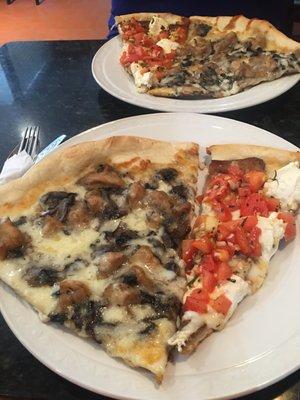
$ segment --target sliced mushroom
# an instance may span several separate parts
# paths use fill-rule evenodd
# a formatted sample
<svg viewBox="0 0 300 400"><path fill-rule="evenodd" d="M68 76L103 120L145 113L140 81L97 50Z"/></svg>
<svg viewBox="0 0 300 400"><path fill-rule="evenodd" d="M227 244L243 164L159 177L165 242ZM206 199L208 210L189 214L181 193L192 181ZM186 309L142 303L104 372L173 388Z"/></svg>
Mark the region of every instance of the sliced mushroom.
<svg viewBox="0 0 300 400"><path fill-rule="evenodd" d="M113 283L106 287L103 293L103 298L106 304L111 305L122 306L126 306L134 304L138 304L140 301L140 297L138 288L130 286L124 283Z"/></svg>
<svg viewBox="0 0 300 400"><path fill-rule="evenodd" d="M24 234L12 223L9 218L0 224L0 260L4 260L7 256L9 251L11 251L21 247L26 243L26 238Z"/></svg>
<svg viewBox="0 0 300 400"><path fill-rule="evenodd" d="M29 285L33 287L48 286L52 286L59 278L58 271L52 268L46 267L41 267L33 266L29 268L28 268L25 273L23 277Z"/></svg>
<svg viewBox="0 0 300 400"><path fill-rule="evenodd" d="M140 205L141 200L143 199L146 193L146 191L143 185L138 181L139 182L134 182L130 187L128 195L128 203L131 209L135 208Z"/></svg>
<svg viewBox="0 0 300 400"><path fill-rule="evenodd" d="M77 183L89 189L107 188L114 187L119 188L124 187L125 183L121 177L113 170L105 165L104 169L97 172L91 172L79 179Z"/></svg>
<svg viewBox="0 0 300 400"><path fill-rule="evenodd" d="M64 222L68 214L70 207L74 204L76 195L75 193L70 193L62 191L52 191L54 192L49 192L43 195L40 199L40 205L44 211L41 215L51 215L56 217L59 221Z"/></svg>
<svg viewBox="0 0 300 400"><path fill-rule="evenodd" d="M62 230L63 226L64 226L62 222L56 218L52 216L49 215L44 218L42 232L43 236L47 237L52 235Z"/></svg>
<svg viewBox="0 0 300 400"><path fill-rule="evenodd" d="M74 280L65 280L60 283L59 309L65 312L69 306L82 302L90 296L90 290L83 282Z"/></svg>
<svg viewBox="0 0 300 400"><path fill-rule="evenodd" d="M97 214L103 211L105 206L105 201L101 195L99 191L95 190L90 190L92 191L88 191L85 196L85 199L89 208L92 212L93 214Z"/></svg>
<svg viewBox="0 0 300 400"><path fill-rule="evenodd" d="M170 214L172 210L172 203L171 199L165 192L161 191L154 190L149 193L144 199L147 205L156 210L163 213Z"/></svg>
<svg viewBox="0 0 300 400"><path fill-rule="evenodd" d="M116 271L124 262L126 258L124 254L121 252L106 252L98 257L94 262L97 264L98 268L99 276L102 278L106 278Z"/></svg>
<svg viewBox="0 0 300 400"><path fill-rule="evenodd" d="M90 222L91 218L91 216L88 209L86 203L82 200L80 200L75 202L75 203L70 210L68 216L68 222L71 227L76 228L83 228L88 226Z"/></svg>
<svg viewBox="0 0 300 400"><path fill-rule="evenodd" d="M131 265L137 265L145 268L151 272L155 274L155 270L157 270L157 268L161 268L161 264L157 257L156 258L149 246L142 246L130 257L129 261Z"/></svg>

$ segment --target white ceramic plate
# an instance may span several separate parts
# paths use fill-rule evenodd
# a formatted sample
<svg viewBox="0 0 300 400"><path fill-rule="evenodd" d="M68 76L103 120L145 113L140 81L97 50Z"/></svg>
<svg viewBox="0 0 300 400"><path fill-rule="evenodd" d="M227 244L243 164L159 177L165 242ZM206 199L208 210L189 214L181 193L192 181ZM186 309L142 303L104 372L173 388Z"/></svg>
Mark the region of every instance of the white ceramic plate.
<svg viewBox="0 0 300 400"><path fill-rule="evenodd" d="M119 62L121 48L120 37L115 37L102 46L95 55L92 64L92 72L95 79L100 86L106 91L112 95L124 101L138 106L160 111L181 112L211 113L222 112L245 108L265 102L280 95L288 90L298 82L300 78L300 74L284 77L271 82L266 82L237 94L228 97L216 99L190 100L175 99L151 96L147 94L143 94L137 93L132 79L124 70Z"/></svg>
<svg viewBox="0 0 300 400"><path fill-rule="evenodd" d="M230 398L259 389L282 378L299 367L300 355L300 292L299 288L300 276L299 262L300 254L300 234L296 240L277 253L272 260L269 276L263 288L254 296L245 299L224 331L212 335L202 343L195 353L189 358L179 357L176 363L168 365L163 384L159 388L147 374L130 368L118 361L107 356L98 345L88 340L81 339L70 333L52 325L43 324L33 310L4 285L0 286L0 308L10 328L27 349L43 363L57 373L77 384L101 394L121 399L166 400L177 398L204 400L213 399ZM122 119L92 129L70 139L60 147L65 147L84 141L101 139L114 135L132 135L169 140L188 140L197 142L204 146L216 143L248 143L273 146L292 150L296 150L295 146L268 132L247 124L219 117L195 114L153 114Z"/></svg>

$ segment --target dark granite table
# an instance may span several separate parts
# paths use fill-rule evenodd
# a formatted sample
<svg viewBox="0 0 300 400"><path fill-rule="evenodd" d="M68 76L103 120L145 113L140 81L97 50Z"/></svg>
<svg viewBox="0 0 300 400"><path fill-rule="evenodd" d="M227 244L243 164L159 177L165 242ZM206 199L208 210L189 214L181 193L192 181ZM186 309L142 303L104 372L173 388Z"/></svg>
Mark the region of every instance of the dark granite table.
<svg viewBox="0 0 300 400"><path fill-rule="evenodd" d="M22 131L29 125L40 125L42 133L41 147L46 146L49 142L62 133L72 136L91 127L117 119L140 114L150 113L152 111L130 105L116 99L100 89L93 79L90 68L92 57L104 41L69 41L67 42L28 42L10 43L0 48L0 165L4 161L9 151L19 142ZM59 400L91 399L102 398L72 384L56 375L36 360L16 339L0 315L0 398L54 399ZM300 142L300 84L276 99L261 105L244 110L224 113L223 116L250 123L270 131L299 146ZM277 384L242 399L261 400L280 399L285 400L300 399L300 370Z"/></svg>

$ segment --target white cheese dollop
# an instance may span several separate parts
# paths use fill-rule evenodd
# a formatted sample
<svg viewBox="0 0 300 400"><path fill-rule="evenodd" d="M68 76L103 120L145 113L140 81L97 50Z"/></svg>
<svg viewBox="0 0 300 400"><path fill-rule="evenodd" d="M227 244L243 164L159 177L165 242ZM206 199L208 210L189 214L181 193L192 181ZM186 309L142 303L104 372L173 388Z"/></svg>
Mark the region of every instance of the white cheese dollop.
<svg viewBox="0 0 300 400"><path fill-rule="evenodd" d="M295 210L297 209L300 202L300 175L299 162L294 161L281 168L276 171L276 176L274 180L269 180L265 183L264 188L265 192L268 196L272 196L280 200L281 205L283 209L288 210L290 209Z"/></svg>
<svg viewBox="0 0 300 400"><path fill-rule="evenodd" d="M230 279L232 280L227 282L219 288L222 290L222 294L225 294L228 299L232 302L231 306L226 316L225 317L225 322L230 319L230 318L234 312L237 307L237 306L246 296L250 294L250 287L248 283L240 277L236 275L232 275Z"/></svg>
<svg viewBox="0 0 300 400"><path fill-rule="evenodd" d="M232 218L234 220L239 219L240 217L240 210L236 210L231 212Z"/></svg>
<svg viewBox="0 0 300 400"><path fill-rule="evenodd" d="M188 323L184 326L178 331L168 340L168 344L171 346L177 346L178 351L180 352L185 345L190 336L203 326L205 322L203 316L193 311L189 311L185 312L182 318L182 322L186 322Z"/></svg>
<svg viewBox="0 0 300 400"><path fill-rule="evenodd" d="M176 42L170 40L166 38L164 38L157 42L156 44L163 49L166 54L171 53L172 50L176 50L179 46L180 45Z"/></svg>
<svg viewBox="0 0 300 400"><path fill-rule="evenodd" d="M267 262L268 262L278 249L279 243L282 238L283 238L285 230L285 224L282 220L277 218L277 212L272 212L268 218L264 217L258 216L258 222L257 227L261 229L261 233L259 236L259 241L261 245L262 254L260 258Z"/></svg>
<svg viewBox="0 0 300 400"><path fill-rule="evenodd" d="M152 20L150 21L149 28L149 32L148 30L149 35L153 36L157 36L162 30L163 27L166 31L168 29L169 25L167 21L162 18L158 16L153 16Z"/></svg>
<svg viewBox="0 0 300 400"><path fill-rule="evenodd" d="M136 86L140 88L143 86L150 87L151 85L152 78L153 74L150 71L143 74L141 72L142 67L137 63L132 63L130 68L134 78Z"/></svg>

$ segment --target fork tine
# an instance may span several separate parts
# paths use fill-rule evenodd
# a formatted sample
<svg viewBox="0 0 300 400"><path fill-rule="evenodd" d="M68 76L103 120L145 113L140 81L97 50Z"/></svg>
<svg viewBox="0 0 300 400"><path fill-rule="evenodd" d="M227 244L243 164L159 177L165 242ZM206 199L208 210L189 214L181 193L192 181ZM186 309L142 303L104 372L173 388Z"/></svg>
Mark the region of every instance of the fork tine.
<svg viewBox="0 0 300 400"><path fill-rule="evenodd" d="M32 139L33 127L30 127L29 130L27 137L27 140L26 141L24 150L29 154L29 147L30 149Z"/></svg>
<svg viewBox="0 0 300 400"><path fill-rule="evenodd" d="M32 143L32 146L29 153L32 157L33 158L35 157L36 153L37 146L39 137L39 132L40 130L38 126L36 126L34 130L34 135Z"/></svg>
<svg viewBox="0 0 300 400"><path fill-rule="evenodd" d="M22 152L21 151L25 148L26 140L29 129L28 126L22 136L22 140L19 147L18 152L18 154Z"/></svg>

